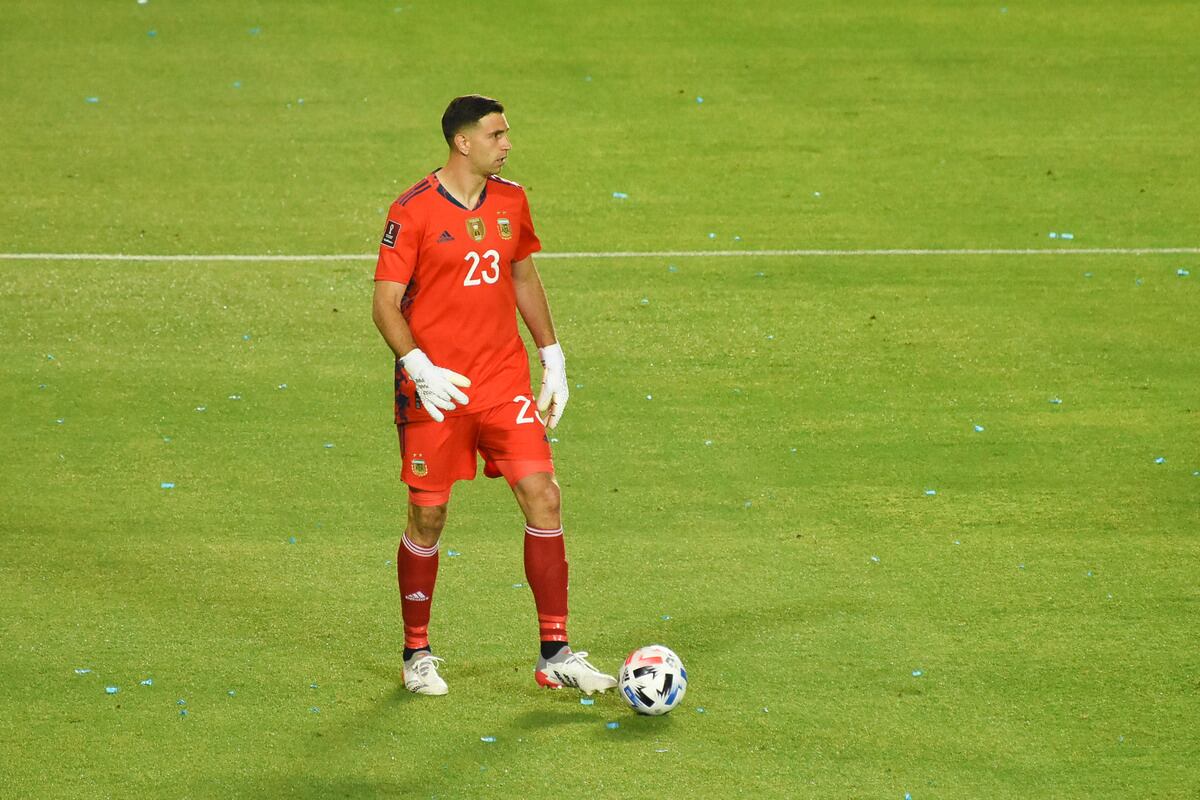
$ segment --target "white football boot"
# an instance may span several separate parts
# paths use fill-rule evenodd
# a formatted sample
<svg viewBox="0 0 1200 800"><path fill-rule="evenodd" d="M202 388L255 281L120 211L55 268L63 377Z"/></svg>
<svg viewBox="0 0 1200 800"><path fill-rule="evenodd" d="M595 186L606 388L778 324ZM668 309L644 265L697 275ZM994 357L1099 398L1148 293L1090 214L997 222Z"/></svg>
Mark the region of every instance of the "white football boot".
<svg viewBox="0 0 1200 800"><path fill-rule="evenodd" d="M535 670L535 680L540 686L556 689L566 686L578 689L588 695L598 691L602 693L617 686L617 678L603 673L586 660L587 652L572 652L569 647L564 646L556 655L549 659L539 658Z"/></svg>
<svg viewBox="0 0 1200 800"><path fill-rule="evenodd" d="M423 650L415 653L411 659L404 662L403 672L406 689L414 693L428 695L444 695L448 693L448 687L445 681L438 675L438 666L444 659L433 655L428 651Z"/></svg>

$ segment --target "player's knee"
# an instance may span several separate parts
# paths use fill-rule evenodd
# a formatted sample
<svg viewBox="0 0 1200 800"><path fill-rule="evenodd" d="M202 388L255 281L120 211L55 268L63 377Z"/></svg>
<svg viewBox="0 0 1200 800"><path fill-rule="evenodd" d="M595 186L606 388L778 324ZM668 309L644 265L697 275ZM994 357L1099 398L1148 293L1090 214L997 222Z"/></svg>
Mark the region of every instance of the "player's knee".
<svg viewBox="0 0 1200 800"><path fill-rule="evenodd" d="M522 504L532 517L544 518L548 516L557 518L561 509L561 495L559 486L552 476L544 473L540 473L522 481L518 485L522 498Z"/></svg>
<svg viewBox="0 0 1200 800"><path fill-rule="evenodd" d="M446 522L448 508L446 504L434 506L422 506L410 505L410 517L409 535L415 544L424 547L432 547L439 539Z"/></svg>

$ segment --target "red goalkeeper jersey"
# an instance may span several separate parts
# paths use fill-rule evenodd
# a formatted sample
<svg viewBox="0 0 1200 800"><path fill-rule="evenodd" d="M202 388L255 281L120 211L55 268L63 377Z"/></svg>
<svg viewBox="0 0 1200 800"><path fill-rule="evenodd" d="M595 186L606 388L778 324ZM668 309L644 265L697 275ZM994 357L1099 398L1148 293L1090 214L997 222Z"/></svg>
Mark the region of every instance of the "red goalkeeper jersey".
<svg viewBox="0 0 1200 800"><path fill-rule="evenodd" d="M489 177L476 208L466 209L441 186L435 171L402 194L390 207L374 279L407 284L400 308L417 344L435 364L468 377L472 385L464 391L471 402L445 414L456 415L482 411L532 392L527 354L517 327L515 293L511 265L542 249L533 227L526 194L520 185L494 176ZM416 397L415 387L397 360L395 374L396 423L431 419Z"/></svg>

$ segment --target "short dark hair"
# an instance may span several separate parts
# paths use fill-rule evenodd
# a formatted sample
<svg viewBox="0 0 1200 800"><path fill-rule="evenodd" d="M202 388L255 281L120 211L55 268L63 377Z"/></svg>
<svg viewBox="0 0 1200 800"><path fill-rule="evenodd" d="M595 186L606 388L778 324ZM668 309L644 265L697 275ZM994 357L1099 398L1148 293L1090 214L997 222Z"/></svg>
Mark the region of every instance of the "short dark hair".
<svg viewBox="0 0 1200 800"><path fill-rule="evenodd" d="M443 134L448 145L453 146L454 136L462 130L475 124L484 117L493 113L504 113L504 108L500 102L492 98L476 94L457 97L451 100L442 117L441 123Z"/></svg>

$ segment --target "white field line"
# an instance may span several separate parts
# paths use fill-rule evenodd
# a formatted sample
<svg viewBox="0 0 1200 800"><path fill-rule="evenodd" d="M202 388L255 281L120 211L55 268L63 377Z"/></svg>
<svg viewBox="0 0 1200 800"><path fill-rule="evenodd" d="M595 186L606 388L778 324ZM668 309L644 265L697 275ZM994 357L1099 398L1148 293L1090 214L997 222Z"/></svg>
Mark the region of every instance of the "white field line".
<svg viewBox="0 0 1200 800"><path fill-rule="evenodd" d="M691 258L794 257L840 257L847 256L870 257L909 256L1041 256L1092 255L1200 255L1200 247L1174 247L1170 248L1083 248L1061 249L1039 248L1004 249L797 249L686 251L631 251L538 253L537 259ZM162 255L111 253L0 253L0 260L15 261L106 261L129 262L342 262L371 261L377 258L375 253L290 255L278 254L167 254Z"/></svg>

